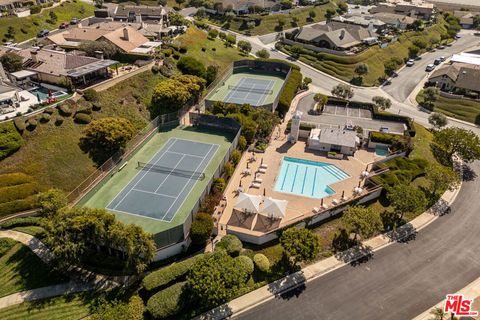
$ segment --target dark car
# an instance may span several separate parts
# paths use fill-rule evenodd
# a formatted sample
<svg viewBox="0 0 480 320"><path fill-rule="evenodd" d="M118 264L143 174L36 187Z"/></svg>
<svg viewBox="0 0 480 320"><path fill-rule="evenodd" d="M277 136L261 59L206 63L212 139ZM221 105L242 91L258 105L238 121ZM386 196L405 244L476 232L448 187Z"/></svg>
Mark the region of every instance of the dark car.
<svg viewBox="0 0 480 320"><path fill-rule="evenodd" d="M40 38L47 36L49 34L49 30L45 29L37 33L37 37Z"/></svg>
<svg viewBox="0 0 480 320"><path fill-rule="evenodd" d="M70 25L75 25L79 23L81 21L77 18L73 18L70 22Z"/></svg>
<svg viewBox="0 0 480 320"><path fill-rule="evenodd" d="M59 27L59 29L65 29L69 27L69 23L67 22L62 22Z"/></svg>
<svg viewBox="0 0 480 320"><path fill-rule="evenodd" d="M438 59L435 59L433 64L435 65L439 65L443 60L440 58L436 58Z"/></svg>

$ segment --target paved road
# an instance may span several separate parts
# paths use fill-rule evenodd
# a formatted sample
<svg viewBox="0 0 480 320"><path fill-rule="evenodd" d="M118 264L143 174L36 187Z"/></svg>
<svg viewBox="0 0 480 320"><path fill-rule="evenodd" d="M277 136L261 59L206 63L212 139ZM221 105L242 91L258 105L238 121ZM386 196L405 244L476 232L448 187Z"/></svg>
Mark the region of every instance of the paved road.
<svg viewBox="0 0 480 320"><path fill-rule="evenodd" d="M287 299L276 298L240 315L235 319L274 319L278 320L311 319L400 320L411 319L442 300L447 293L452 293L460 289L480 276L480 220L478 216L480 205L479 197L480 185L477 181L464 182L462 189L452 207L452 212L440 218L418 233L416 239L404 244L397 243L375 253L371 260L356 267L346 266L339 269L307 284L305 290L298 295ZM476 173L480 175L480 161L473 166Z"/></svg>
<svg viewBox="0 0 480 320"><path fill-rule="evenodd" d="M480 37L474 36L472 32L464 31L462 33L461 31L462 37L456 41L453 45L442 50L438 50L434 52L429 52L423 55L421 60L416 61L414 66L410 67L406 67L399 72L399 76L393 79L391 85L385 86L384 85L383 90L390 94L394 99L402 102L406 100L410 94L415 88L426 76L428 74L425 70L427 65L432 63L437 58L443 56L447 58L451 57L455 53L461 52L478 45L480 42Z"/></svg>

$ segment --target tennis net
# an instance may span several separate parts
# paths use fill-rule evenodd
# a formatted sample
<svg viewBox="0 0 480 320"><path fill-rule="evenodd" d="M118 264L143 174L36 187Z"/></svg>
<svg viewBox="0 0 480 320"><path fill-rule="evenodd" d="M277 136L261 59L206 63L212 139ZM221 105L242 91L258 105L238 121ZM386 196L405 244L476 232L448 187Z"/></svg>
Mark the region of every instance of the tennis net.
<svg viewBox="0 0 480 320"><path fill-rule="evenodd" d="M155 165L143 162L138 162L137 165L137 169L138 169L157 172L184 177L191 179L203 180L205 178L205 174L202 172L191 171L185 170L176 169L157 165Z"/></svg>
<svg viewBox="0 0 480 320"><path fill-rule="evenodd" d="M267 89L259 89L246 87L231 85L229 85L228 88L229 89L244 92L250 92L262 94L273 94L273 90Z"/></svg>

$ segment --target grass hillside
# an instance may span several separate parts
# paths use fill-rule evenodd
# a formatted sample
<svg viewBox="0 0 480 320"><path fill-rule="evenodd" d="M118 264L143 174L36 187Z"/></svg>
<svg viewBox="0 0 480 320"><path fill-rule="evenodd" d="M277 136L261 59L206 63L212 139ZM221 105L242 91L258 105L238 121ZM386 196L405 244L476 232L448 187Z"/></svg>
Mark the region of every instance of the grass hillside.
<svg viewBox="0 0 480 320"><path fill-rule="evenodd" d="M15 16L3 17L0 18L0 38L3 42L7 41L6 33L10 26L14 28L14 42L21 42L29 39L35 37L39 31L45 29L52 30L57 28L63 22L68 22L75 17L79 19L92 16L94 12L94 6L90 4L77 0L71 1L69 0L56 7L49 9L44 9L41 13L32 15L28 17L20 18ZM54 12L57 17L57 21L50 21L50 12Z"/></svg>
<svg viewBox="0 0 480 320"><path fill-rule="evenodd" d="M420 32L407 32L401 35L397 42L392 43L386 48L382 48L375 46L369 48L359 54L346 56L342 56L326 53L318 53L304 48L298 59L324 72L348 82L352 80L356 75L354 71L356 66L361 63L367 64L369 68L369 72L363 78L363 86L370 86L377 85L380 83L379 79L385 75L384 63L393 57L400 57L402 60L408 58L408 48L418 39L422 39L429 43L431 39L440 39L440 35L446 33L446 29L442 21ZM286 44L283 49L285 52L290 54L291 46Z"/></svg>

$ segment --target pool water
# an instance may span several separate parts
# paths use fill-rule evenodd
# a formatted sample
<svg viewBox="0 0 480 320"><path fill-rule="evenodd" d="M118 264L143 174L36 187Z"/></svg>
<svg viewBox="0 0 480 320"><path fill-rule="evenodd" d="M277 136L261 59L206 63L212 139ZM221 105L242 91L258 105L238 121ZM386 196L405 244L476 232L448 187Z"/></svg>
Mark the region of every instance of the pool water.
<svg viewBox="0 0 480 320"><path fill-rule="evenodd" d="M336 182L349 178L349 175L334 165L332 164L307 160L288 157L283 157L282 164L277 179L274 190L278 192L282 192L294 194L307 197L317 198L321 198L335 194L335 192L329 185Z"/></svg>
<svg viewBox="0 0 480 320"><path fill-rule="evenodd" d="M35 89L30 91L29 92L36 97L40 98L40 101L43 101L48 99L48 89L43 87L39 87ZM57 91L51 90L52 97L58 98L58 97L66 95L67 93L61 91Z"/></svg>
<svg viewBox="0 0 480 320"><path fill-rule="evenodd" d="M379 156L387 156L389 152L387 147L380 146L376 146L375 150L375 154Z"/></svg>

